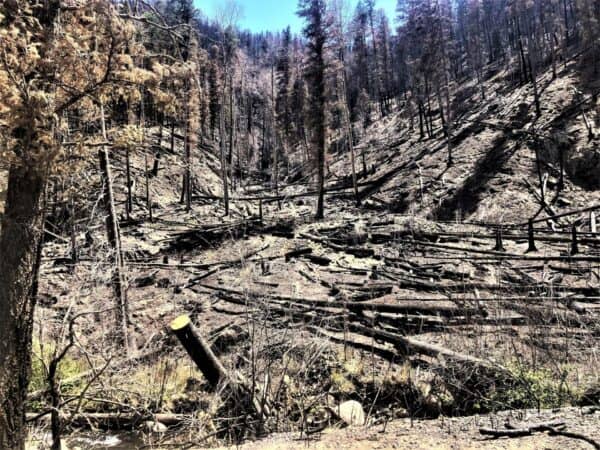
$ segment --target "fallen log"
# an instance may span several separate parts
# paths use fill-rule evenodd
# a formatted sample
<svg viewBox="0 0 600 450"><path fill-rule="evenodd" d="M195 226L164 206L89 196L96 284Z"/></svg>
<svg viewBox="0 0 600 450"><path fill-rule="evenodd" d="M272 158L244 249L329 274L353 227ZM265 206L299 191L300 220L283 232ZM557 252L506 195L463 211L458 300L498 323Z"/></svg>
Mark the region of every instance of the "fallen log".
<svg viewBox="0 0 600 450"><path fill-rule="evenodd" d="M393 344L403 353L408 355L416 353L436 357L463 364L468 364L483 369L487 370L498 376L508 377L512 377L509 371L503 367L493 363L474 357L450 350L444 347L434 344L425 343L412 338L381 330L355 323L348 323L347 318L330 315L324 319L327 322L334 320L340 325L347 326L350 331L354 332L386 342ZM322 323L324 318L319 316L313 312L305 312L301 310L297 310L278 305L270 305L268 310L285 314L289 314L311 322L319 319Z"/></svg>
<svg viewBox="0 0 600 450"><path fill-rule="evenodd" d="M191 269L208 270L215 267L219 267L221 269L234 266L245 263L260 262L260 261L273 260L281 257L285 257L285 255L278 255L266 257L252 258L254 256L268 248L268 244L257 250L250 252L243 256L232 260L220 261L212 263L189 263L177 264L161 263L133 262L129 264L138 267L170 269Z"/></svg>
<svg viewBox="0 0 600 450"><path fill-rule="evenodd" d="M333 243L326 239L306 233L301 233L300 236L306 239L316 242L333 249L334 250L346 253L361 258L366 258L375 256L375 251L372 249L360 247L345 246Z"/></svg>
<svg viewBox="0 0 600 450"><path fill-rule="evenodd" d="M306 329L317 335L338 343L344 344L357 349L378 355L392 362L399 363L400 361L400 355L392 348L387 348L383 345L371 342L369 343L362 342L347 333L340 332L328 331L316 326L308 325Z"/></svg>
<svg viewBox="0 0 600 450"><path fill-rule="evenodd" d="M144 424L147 421L158 422L167 426L172 427L193 420L193 416L181 414L163 413L116 412L106 413L92 412L75 414L70 421L70 425L79 428L96 428L108 430L123 430L132 429ZM28 422L35 421L48 421L50 416L37 413L26 413L26 419Z"/></svg>
<svg viewBox="0 0 600 450"><path fill-rule="evenodd" d="M310 261L310 262L320 266L328 266L332 263L331 259L324 256L322 256L311 254L307 254L302 256Z"/></svg>
<svg viewBox="0 0 600 450"><path fill-rule="evenodd" d="M471 232L436 232L416 231L410 230L408 231L395 231L391 233L377 234L372 234L372 238L375 236L378 242L372 241L374 243L384 243L392 241L396 241L402 238L409 236L420 240L425 239L429 240L433 242L441 238L448 237L452 237L470 239L474 238L483 239L495 239L495 234L483 234ZM544 236L540 230L536 230L535 240L538 241L553 243L568 243L572 241L569 237L551 236ZM525 242L529 240L530 234L516 234L503 232L502 237L503 240L519 241ZM582 237L579 242L591 245L600 245L600 239L589 237Z"/></svg>
<svg viewBox="0 0 600 450"><path fill-rule="evenodd" d="M424 304L413 303L391 304L372 303L358 302L349 302L346 307L352 311L373 311L400 314L419 314L443 317L470 316L487 316L487 312L480 308L468 308L464 307Z"/></svg>
<svg viewBox="0 0 600 450"><path fill-rule="evenodd" d="M480 428L479 431L482 435L498 438L503 437L514 438L532 435L537 432L547 432L551 435L561 436L569 438L581 440L588 443L596 450L600 450L600 443L589 437L579 433L571 432L564 430L564 422L556 421L552 422L530 425L523 428L508 428L504 429Z"/></svg>
<svg viewBox="0 0 600 450"><path fill-rule="evenodd" d="M558 308L550 306L524 305L508 303L502 303L507 309L511 309L524 316L534 323L557 324L568 324L581 326L585 325L593 327L597 327L598 320L592 316L586 316L573 310ZM561 299L568 303L570 299Z"/></svg>
<svg viewBox="0 0 600 450"><path fill-rule="evenodd" d="M423 297L417 295L409 297L393 297L396 302L409 302L407 301L424 302L464 301L481 302L513 302L508 304L514 304L514 302L547 302L551 301L560 302L572 301L593 302L600 302L600 297L584 297L532 296L489 297L469 298L463 298L457 297L445 298ZM270 299L280 301L287 301L302 304L311 304L331 307L336 302L328 299L316 299L278 295L268 295L247 291L238 290L221 286L216 286L204 283L198 285L210 290L219 291L240 296L243 298L255 298ZM344 305L353 304L353 302L340 302ZM360 305L364 303L355 302Z"/></svg>
<svg viewBox="0 0 600 450"><path fill-rule="evenodd" d="M441 346L420 341L410 337L404 336L386 331L371 328L358 324L353 323L348 325L349 329L385 342L393 344L404 354L409 355L415 353L444 359L458 363L465 364L485 369L512 379L512 375L509 370L497 364L478 358L451 350Z"/></svg>
<svg viewBox="0 0 600 450"><path fill-rule="evenodd" d="M451 326L448 320L438 316L428 316L416 314L409 315L409 314L400 315L391 313L375 313L363 311L362 316L365 320L364 322L371 326L381 326L385 328L387 324L392 326L397 330L401 329L405 333L414 333L437 332L448 330Z"/></svg>
<svg viewBox="0 0 600 450"><path fill-rule="evenodd" d="M425 304L419 303L417 298L413 303L404 302L391 304L389 303L377 303L353 301L346 301L323 299L305 298L276 295L267 295L259 293L239 291L239 290L206 284L199 284L203 287L239 297L238 304L246 304L244 298L258 298L266 300L272 303L306 305L325 308L346 309L353 312L357 312L367 310L381 312L389 312L399 314L410 314L421 313L427 315L438 315L444 317L486 315L485 311L481 308L472 308L452 306ZM442 299L435 299L439 302L445 301Z"/></svg>
<svg viewBox="0 0 600 450"><path fill-rule="evenodd" d="M287 262L294 258L312 253L313 249L309 247L303 247L288 252L284 255L286 263Z"/></svg>
<svg viewBox="0 0 600 450"><path fill-rule="evenodd" d="M520 428L512 427L501 429L496 429L484 427L479 429L480 434L495 437L518 437L530 435L537 431L544 431L548 427L561 427L565 425L565 421L553 421L536 424L532 424L527 426L521 426Z"/></svg>
<svg viewBox="0 0 600 450"><path fill-rule="evenodd" d="M341 298L356 302L375 299L392 293L393 285L389 284L373 285L350 287L346 287L336 284L332 286L330 294Z"/></svg>
<svg viewBox="0 0 600 450"><path fill-rule="evenodd" d="M496 284L492 283L476 282L466 282L444 283L440 281L433 282L419 278L403 275L388 271L386 274L394 274L388 278L398 281L401 288L409 287L432 292L455 292L462 293L476 290L485 291L525 293L542 289L551 289L561 292L571 292L584 295L593 295L598 293L598 288L582 286L571 286L544 282L540 282L535 284L523 283L511 283L501 282Z"/></svg>
<svg viewBox="0 0 600 450"><path fill-rule="evenodd" d="M554 256L546 255L542 256L526 255L522 255L503 252L492 251L453 246L442 244L437 244L429 242L417 241L409 241L409 243L422 246L462 252L489 255L491 256L485 259L493 259L492 258L500 260L518 260L541 261L557 261L580 262L584 261L589 262L600 262L600 256ZM469 259L475 259L477 258L471 257Z"/></svg>

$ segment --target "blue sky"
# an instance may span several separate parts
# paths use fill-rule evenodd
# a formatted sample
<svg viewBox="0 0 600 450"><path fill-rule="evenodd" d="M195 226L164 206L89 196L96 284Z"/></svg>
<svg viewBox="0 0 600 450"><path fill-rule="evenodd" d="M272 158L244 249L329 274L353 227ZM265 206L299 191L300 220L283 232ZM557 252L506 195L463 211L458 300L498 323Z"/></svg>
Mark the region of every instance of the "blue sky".
<svg viewBox="0 0 600 450"><path fill-rule="evenodd" d="M287 25L291 26L293 32L300 32L302 28L302 21L297 17L296 13L298 0L238 0L243 9L243 16L240 22L241 28L248 29L255 32L268 31L275 31L284 29ZM203 11L210 18L214 18L215 12L222 0L194 0L197 7ZM376 0L376 7L385 9L388 17L392 23L395 16L395 7L398 0ZM349 3L354 6L358 1L350 0Z"/></svg>

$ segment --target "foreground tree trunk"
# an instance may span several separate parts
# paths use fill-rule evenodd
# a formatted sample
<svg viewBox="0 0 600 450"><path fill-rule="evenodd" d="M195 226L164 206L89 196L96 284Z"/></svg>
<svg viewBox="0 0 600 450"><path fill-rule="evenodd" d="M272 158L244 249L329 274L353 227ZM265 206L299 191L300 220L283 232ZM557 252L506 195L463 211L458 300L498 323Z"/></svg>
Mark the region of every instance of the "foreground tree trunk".
<svg viewBox="0 0 600 450"><path fill-rule="evenodd" d="M33 168L25 166L10 168L5 214L3 218L0 239L0 445L0 449L22 450L24 446L26 436L25 417L25 399L30 376L31 352L31 339L36 292L36 284L44 218L43 195L45 184L45 176Z"/></svg>

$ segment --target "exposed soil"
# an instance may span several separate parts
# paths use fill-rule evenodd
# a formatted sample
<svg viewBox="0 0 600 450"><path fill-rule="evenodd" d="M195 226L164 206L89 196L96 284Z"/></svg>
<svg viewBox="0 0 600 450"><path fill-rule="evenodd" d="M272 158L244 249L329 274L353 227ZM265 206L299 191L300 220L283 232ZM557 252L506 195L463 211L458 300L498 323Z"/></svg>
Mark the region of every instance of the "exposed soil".
<svg viewBox="0 0 600 450"><path fill-rule="evenodd" d="M550 436L546 433L538 433L531 436L492 439L484 437L478 432L480 427L502 427L507 420L514 424L524 421L529 422L544 422L557 419L564 420L568 425L568 430L580 433L598 440L600 436L600 415L582 415L580 410L566 409L556 411L521 411L502 413L491 416L478 416L459 418L449 418L421 421L406 419L393 421L383 425L378 425L366 428L347 428L340 430L330 429L316 436L302 437L295 434L278 434L262 440L237 447L245 450L262 449L274 450L293 449L313 449L326 450L343 449L347 450L372 449L471 450L486 449L494 450L549 449L589 449L594 447L585 442L560 436Z"/></svg>

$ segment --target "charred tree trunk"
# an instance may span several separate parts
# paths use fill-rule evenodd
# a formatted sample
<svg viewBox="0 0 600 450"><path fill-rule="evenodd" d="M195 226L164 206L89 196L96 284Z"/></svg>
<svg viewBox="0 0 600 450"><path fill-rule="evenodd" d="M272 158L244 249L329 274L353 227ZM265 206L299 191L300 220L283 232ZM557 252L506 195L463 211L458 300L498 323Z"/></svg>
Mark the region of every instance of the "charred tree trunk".
<svg viewBox="0 0 600 450"><path fill-rule="evenodd" d="M216 388L220 382L228 378L227 373L221 363L212 351L209 344L203 339L191 322L190 318L186 314L173 320L169 326L196 365L203 374L211 386L211 387Z"/></svg>
<svg viewBox="0 0 600 450"><path fill-rule="evenodd" d="M183 182L182 197L185 201L186 207L186 211L190 211L191 209L192 180L191 167L192 163L191 152L191 145L192 137L191 135L194 131L191 126L191 121L189 104L186 103L186 115L185 138L184 145L185 157L185 170ZM188 96L189 94L189 87L188 89Z"/></svg>
<svg viewBox="0 0 600 450"><path fill-rule="evenodd" d="M223 190L223 199L225 211L225 216L229 216L229 202L228 179L228 167L226 155L225 130L225 87L223 87L221 98L221 106L219 126L220 142L220 152L221 174ZM227 79L226 74L224 79Z"/></svg>
<svg viewBox="0 0 600 450"><path fill-rule="evenodd" d="M73 269L78 260L78 251L76 237L75 211L74 197L71 192L69 202L69 226L70 236L71 254L71 258L73 266ZM71 186L72 188L72 181Z"/></svg>
<svg viewBox="0 0 600 450"><path fill-rule="evenodd" d="M350 116L349 103L347 92L347 77L345 61L343 55L343 50L340 51L341 56L340 58L342 66L341 68L342 72L341 83L342 81L341 92L344 120L346 128L347 144L350 151L351 160L352 180L356 205L360 207L360 201L358 189L358 185L356 171L356 159L353 139L352 125Z"/></svg>
<svg viewBox="0 0 600 450"><path fill-rule="evenodd" d="M174 153L174 149L175 131L175 127L176 125L175 118L173 118L171 123L171 127L170 144L170 151L172 155Z"/></svg>
<svg viewBox="0 0 600 450"><path fill-rule="evenodd" d="M0 240L0 309L0 449L23 450L26 436L25 415L25 400L30 376L31 356L31 338L37 291L37 275L39 268L44 217L43 193L46 181L45 175L28 166L13 166L10 170L5 211L2 221Z"/></svg>
<svg viewBox="0 0 600 450"><path fill-rule="evenodd" d="M45 216L45 190L47 179L47 166L35 157L30 160L14 161L9 167L7 193L0 231L0 449L24 450L26 437L25 403L31 370L31 346L34 310L36 302ZM45 44L53 42L54 22L60 10L60 1L50 0L36 5L33 14L38 23L24 29L24 34L35 28L35 33L26 38L36 49L42 59L47 57ZM27 129L22 128L14 130L25 137L16 141L16 154L20 153L26 157L30 155L44 154L44 145L39 139L36 127L40 127L42 118L38 117L27 124ZM43 63L27 74L30 80L47 77ZM8 4L9 8L16 10L20 4ZM36 32L39 24L42 33Z"/></svg>
<svg viewBox="0 0 600 450"><path fill-rule="evenodd" d="M132 195L132 184L131 173L130 154L130 150L128 145L126 151L126 178L127 188L126 211L126 217L129 222L130 218L130 214L132 213L133 206Z"/></svg>
<svg viewBox="0 0 600 450"><path fill-rule="evenodd" d="M418 104L419 124L420 139L424 139L425 135L424 122L424 116L423 105L421 101L419 101Z"/></svg>
<svg viewBox="0 0 600 450"><path fill-rule="evenodd" d="M148 159L148 155L146 150L144 150L144 165L145 187L145 198L150 222L154 221L153 220L153 216L151 200L150 191L150 177ZM143 131L146 126L145 106L144 104L143 95L140 105L140 126ZM159 146L162 139L162 123L159 138ZM144 137L141 141L144 142Z"/></svg>
<svg viewBox="0 0 600 450"><path fill-rule="evenodd" d="M144 157L145 169L145 183L146 203L150 222L153 222L153 215L151 199L150 190L150 178L149 173L148 156L146 153Z"/></svg>
<svg viewBox="0 0 600 450"><path fill-rule="evenodd" d="M233 71L231 71L229 78L229 133L228 156L228 166L232 183L234 183L234 174L232 173L234 149L236 121L234 103Z"/></svg>
<svg viewBox="0 0 600 450"><path fill-rule="evenodd" d="M275 196L279 197L279 148L282 144L282 141L279 135L279 131L277 129L275 98L275 93L274 82L275 78L274 73L274 63L271 66L271 123L272 133L271 133L273 161L272 174L272 184L275 192ZM278 199L278 209L281 209L281 201Z"/></svg>

